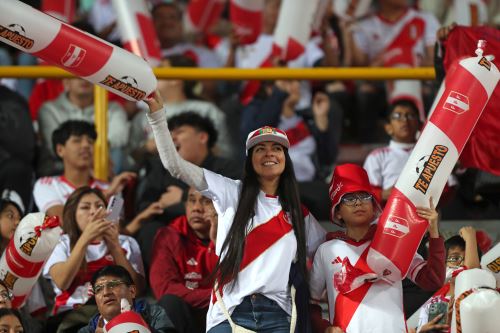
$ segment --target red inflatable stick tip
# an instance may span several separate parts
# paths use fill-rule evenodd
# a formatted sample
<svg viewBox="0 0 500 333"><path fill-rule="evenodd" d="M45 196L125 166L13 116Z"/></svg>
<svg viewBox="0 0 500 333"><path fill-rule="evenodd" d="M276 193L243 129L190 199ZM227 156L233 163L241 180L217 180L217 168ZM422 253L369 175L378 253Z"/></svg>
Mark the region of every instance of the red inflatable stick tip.
<svg viewBox="0 0 500 333"><path fill-rule="evenodd" d="M42 224L43 225L37 226L35 228L35 232L38 237L40 237L42 231L46 229L51 228L59 227L60 225L60 218L57 216L45 216L44 220Z"/></svg>

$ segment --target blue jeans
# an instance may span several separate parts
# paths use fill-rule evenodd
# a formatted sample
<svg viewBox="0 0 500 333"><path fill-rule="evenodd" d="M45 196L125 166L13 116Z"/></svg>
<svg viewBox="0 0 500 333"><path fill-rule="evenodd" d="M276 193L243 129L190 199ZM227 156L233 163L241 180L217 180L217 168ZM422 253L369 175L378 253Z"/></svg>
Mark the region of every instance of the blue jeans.
<svg viewBox="0 0 500 333"><path fill-rule="evenodd" d="M238 325L250 330L260 333L290 333L290 316L274 301L260 294L255 294L250 296L246 296L241 304L235 308L231 316L232 320ZM232 331L229 323L227 320L211 328L207 333L231 333Z"/></svg>

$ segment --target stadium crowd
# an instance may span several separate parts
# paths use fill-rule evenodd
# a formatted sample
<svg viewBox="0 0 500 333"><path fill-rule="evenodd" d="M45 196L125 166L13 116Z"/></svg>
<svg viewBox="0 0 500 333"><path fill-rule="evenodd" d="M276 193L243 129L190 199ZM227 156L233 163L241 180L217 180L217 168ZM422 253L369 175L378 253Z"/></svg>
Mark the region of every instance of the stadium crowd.
<svg viewBox="0 0 500 333"><path fill-rule="evenodd" d="M436 67L436 81L276 80L272 81L160 80L154 98L133 103L111 93L108 112L109 178L94 179L94 85L82 79L0 79L0 250L5 251L23 217L34 211L60 217L63 233L22 309L12 310L12 292L0 270L0 332L103 332L104 326L120 313L121 299L126 299L154 332L235 332L238 325L259 332L290 332L290 320L297 324L296 332L342 333L337 304L343 296L332 284L332 264L348 254L358 259L373 239L376 221L417 141L450 61L447 57L457 45L445 42L453 35L471 33L473 43L452 53L459 56L475 51L474 37L491 36L488 44L500 59L500 1L485 1L474 27L456 25L451 0L372 0L363 15L352 15L329 0L301 56L286 62L272 54L274 32L279 20L281 0L263 0L261 33L253 43L247 45L230 25L229 0L216 24L203 33L189 28L185 19L189 1L148 0L162 55L161 67L240 68L287 67ZM347 332L448 332L449 324L429 315L432 302L451 302L456 271L480 267L480 258L498 242L500 234L500 168L486 170L465 166L459 162L449 177L441 198L416 209L419 216L429 221L429 228L411 264L410 272L403 282L370 289L372 304L354 316ZM116 15L111 0L79 0L70 24L121 47ZM35 57L0 43L0 66L41 64ZM118 197L125 201L119 223L108 220L107 202ZM276 241L259 256L246 249ZM484 230L473 227L478 219L490 223ZM43 1L22 1L40 9ZM405 319L415 313L419 320L407 324ZM291 316L291 303L298 308L297 317ZM270 220L280 232L263 226ZM358 1L339 1L350 5Z"/></svg>

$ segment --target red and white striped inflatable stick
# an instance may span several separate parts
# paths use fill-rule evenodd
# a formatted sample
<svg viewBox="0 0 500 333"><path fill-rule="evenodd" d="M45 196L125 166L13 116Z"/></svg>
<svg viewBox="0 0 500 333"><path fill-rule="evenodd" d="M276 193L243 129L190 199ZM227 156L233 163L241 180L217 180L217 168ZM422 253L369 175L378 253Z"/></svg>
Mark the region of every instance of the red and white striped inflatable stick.
<svg viewBox="0 0 500 333"><path fill-rule="evenodd" d="M104 333L119 333L128 332L147 333L151 333L151 332L148 326L144 321L140 314L133 311L125 311L111 320L105 325L104 329Z"/></svg>
<svg viewBox="0 0 500 333"><path fill-rule="evenodd" d="M186 29L189 31L198 32L207 32L217 21L220 17L224 9L225 4L227 0L191 0L188 4L184 20L185 20Z"/></svg>
<svg viewBox="0 0 500 333"><path fill-rule="evenodd" d="M414 210L416 206L428 206L430 197L437 203L448 178L460 155L485 106L493 92L500 78L499 70L492 61L493 56L482 56L485 43L481 41L475 57L466 58L459 61L449 71L436 97L431 115L390 196L378 223L377 231L371 244L367 259L368 266L380 276L391 282L400 280L407 275L409 266L428 226L428 221L419 217Z"/></svg>
<svg viewBox="0 0 500 333"><path fill-rule="evenodd" d="M231 0L230 5L230 18L234 31L239 38L239 42L243 45L251 44L255 42L260 34L262 23L262 13L264 6L264 0Z"/></svg>
<svg viewBox="0 0 500 333"><path fill-rule="evenodd" d="M152 66L158 66L161 60L161 48L152 20L151 14L146 4L145 0L126 1L122 0L112 0L113 6L117 14L117 20L124 48L133 53L143 58Z"/></svg>
<svg viewBox="0 0 500 333"><path fill-rule="evenodd" d="M320 0L301 1L303 0L283 0L281 6L277 24L274 34L274 53L279 56L281 60L290 61L295 59L305 52L306 47L311 35L313 20L319 1Z"/></svg>
<svg viewBox="0 0 500 333"><path fill-rule="evenodd" d="M1 0L0 7L0 40L22 51L33 54L49 63L64 69L129 100L142 100L148 96L156 89L157 81L150 66L141 58L92 35L81 31L33 8L17 0Z"/></svg>
<svg viewBox="0 0 500 333"><path fill-rule="evenodd" d="M0 278L12 292L14 296L12 302L13 308L18 308L22 306L27 296L36 282L42 270L44 263L48 259L59 240L62 230L59 222L59 218L55 216L46 216L42 213L32 213L27 215L22 219L17 228L14 235L0 260Z"/></svg>

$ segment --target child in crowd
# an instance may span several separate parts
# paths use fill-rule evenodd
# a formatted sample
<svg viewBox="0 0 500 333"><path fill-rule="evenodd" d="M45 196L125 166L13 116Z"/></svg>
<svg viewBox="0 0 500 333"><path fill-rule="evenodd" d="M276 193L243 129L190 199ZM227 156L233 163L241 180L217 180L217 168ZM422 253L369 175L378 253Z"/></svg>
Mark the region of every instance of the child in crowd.
<svg viewBox="0 0 500 333"><path fill-rule="evenodd" d="M426 332L434 330L433 332L448 332L449 326L444 324L438 324L438 322L444 314L439 315L439 318L434 318L429 320L430 307L434 304L439 302L448 303L452 302L454 295L454 284L455 278L461 270L465 269L480 268L480 252L477 245L476 232L474 228L470 226L460 228L459 235L452 236L445 242L446 254L446 284L430 299L423 306L420 312L417 332ZM450 316L447 321L448 322L451 320Z"/></svg>
<svg viewBox="0 0 500 333"><path fill-rule="evenodd" d="M370 185L366 171L359 166L352 164L343 164L335 168L330 189L330 194L332 201L331 220L346 228L345 232L335 232L329 235L330 240L322 244L316 252L310 279L311 299L320 300L326 288L328 297L330 317L329 328L322 327L317 331L330 333L345 332L349 333L388 332L403 332L407 330L403 310L401 281L391 284L382 280L368 282L348 293L342 293L333 282L341 271L343 262L346 257L354 267L368 269L366 258L370 244L376 230L376 225L372 223L376 220L381 210L373 189ZM423 289L432 290L439 288L443 284L445 275L444 258L445 253L443 240L438 234L438 215L430 198L430 208L417 207L416 213L429 221L429 259L426 263L420 255L415 254L408 271L408 277Z"/></svg>
<svg viewBox="0 0 500 333"><path fill-rule="evenodd" d="M56 295L54 313L58 315L52 319L55 325L64 320L63 326L71 326L86 325L96 306L89 306L86 311L83 305L90 299L89 288L92 275L102 267L113 264L123 266L131 275L139 293L144 289L145 281L143 264L140 251L137 243L133 238L119 234L117 221L106 220L106 200L102 192L98 189L86 186L75 190L66 202L63 212L63 229L64 233L55 248L45 265L43 271L44 277L51 280ZM77 320L71 316L76 316L76 309L84 316Z"/></svg>

